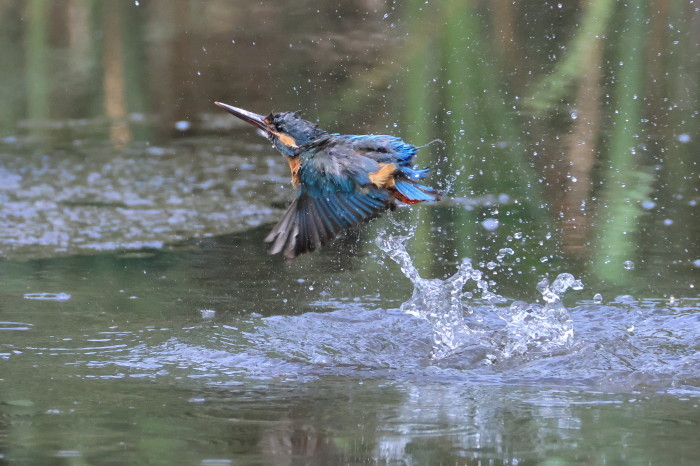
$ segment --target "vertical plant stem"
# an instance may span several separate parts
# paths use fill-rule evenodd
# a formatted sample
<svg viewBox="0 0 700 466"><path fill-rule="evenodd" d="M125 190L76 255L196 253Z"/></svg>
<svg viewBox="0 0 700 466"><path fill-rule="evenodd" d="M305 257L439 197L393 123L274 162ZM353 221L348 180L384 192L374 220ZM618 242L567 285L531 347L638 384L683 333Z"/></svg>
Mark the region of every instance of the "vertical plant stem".
<svg viewBox="0 0 700 466"><path fill-rule="evenodd" d="M127 111L123 40L123 17L122 4L115 2L110 2L106 6L105 15L104 53L103 57L104 71L103 83L104 91L104 102L105 112L110 122L110 139L117 144L124 144L132 140L132 134L127 122Z"/></svg>
<svg viewBox="0 0 700 466"><path fill-rule="evenodd" d="M424 4L423 0L411 0L407 5L406 17L409 22L408 29L413 32L406 47L407 55L404 62L410 67L405 76L405 91L404 120L407 133L405 138L415 145L423 145L435 133L434 118L434 99L431 90L431 76L438 74L434 68L433 31L431 18L425 16L432 14L423 8ZM425 206L416 206L411 212L411 221L416 227L413 244L415 264L420 268L427 268L434 262L433 243L430 233L432 218L431 209ZM432 165L431 152L424 149L420 156L421 164Z"/></svg>
<svg viewBox="0 0 700 466"><path fill-rule="evenodd" d="M595 272L602 278L619 282L625 276L620 274L623 261L631 259L635 248L635 237L638 227L638 217L642 214L640 202L648 197L653 179L649 174L642 171L639 164L638 138L642 129L642 101L646 28L645 23L646 13L644 0L630 0L621 12L623 17L618 43L615 76L616 82L614 90L615 102L609 146L609 156L608 167L604 175L606 182L602 195L601 211L594 261Z"/></svg>
<svg viewBox="0 0 700 466"><path fill-rule="evenodd" d="M47 42L48 30L48 11L51 4L45 0L31 0L27 3L28 13L28 23L26 57L27 64L26 68L27 98L28 116L30 120L44 120L49 118L50 110L50 81L48 73L48 46Z"/></svg>

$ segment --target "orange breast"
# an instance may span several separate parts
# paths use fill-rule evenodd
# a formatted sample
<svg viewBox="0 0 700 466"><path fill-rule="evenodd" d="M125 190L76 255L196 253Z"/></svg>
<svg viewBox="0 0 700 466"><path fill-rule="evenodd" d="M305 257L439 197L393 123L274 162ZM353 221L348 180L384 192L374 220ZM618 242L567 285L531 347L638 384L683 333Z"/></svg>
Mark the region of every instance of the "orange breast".
<svg viewBox="0 0 700 466"><path fill-rule="evenodd" d="M294 187L299 186L300 182L299 172L301 161L299 157L289 157L288 162L292 176L291 181Z"/></svg>

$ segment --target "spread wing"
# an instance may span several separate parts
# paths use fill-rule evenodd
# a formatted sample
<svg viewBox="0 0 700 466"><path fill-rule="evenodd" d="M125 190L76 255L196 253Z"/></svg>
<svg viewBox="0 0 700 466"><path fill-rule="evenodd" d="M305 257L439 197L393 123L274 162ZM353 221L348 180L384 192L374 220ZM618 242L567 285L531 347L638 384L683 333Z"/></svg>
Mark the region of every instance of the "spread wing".
<svg viewBox="0 0 700 466"><path fill-rule="evenodd" d="M294 260L298 255L313 251L318 247L327 243L340 232L366 221L379 215L391 205L390 195L377 189L369 189L366 193L359 190L348 192L326 192L321 195L314 195L302 185L299 189L298 197L293 201L284 214L265 239L271 245L269 253L276 254L281 252L288 261Z"/></svg>
<svg viewBox="0 0 700 466"><path fill-rule="evenodd" d="M340 232L378 216L386 209L394 206L393 199L399 199L407 204L440 198L438 192L416 182L424 177L428 170L413 169L410 164L416 149L397 138L390 136L337 136L330 138L324 138L298 155L297 171L298 195L264 241L271 243L269 253L282 253L289 262L301 254L312 251L330 241Z"/></svg>
<svg viewBox="0 0 700 466"><path fill-rule="evenodd" d="M379 166L377 162L368 158L357 156L346 139L336 138L324 142L300 155L299 180L297 196L264 241L271 243L270 254L282 253L288 261L327 243L342 231L362 223L381 214L385 210L392 205L393 197L388 191L372 184L367 174Z"/></svg>

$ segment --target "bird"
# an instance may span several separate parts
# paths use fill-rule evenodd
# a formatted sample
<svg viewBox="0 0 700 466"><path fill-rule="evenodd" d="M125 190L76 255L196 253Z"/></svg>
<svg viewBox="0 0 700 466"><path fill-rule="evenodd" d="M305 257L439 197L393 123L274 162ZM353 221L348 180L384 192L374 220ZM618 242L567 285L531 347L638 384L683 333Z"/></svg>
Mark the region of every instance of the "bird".
<svg viewBox="0 0 700 466"><path fill-rule="evenodd" d="M421 183L431 168L417 168L412 163L418 148L397 137L389 135L347 135L327 132L314 123L303 119L299 112L274 112L264 116L217 101L214 104L259 130L286 159L291 173L291 183L296 189L296 196L264 241L270 243L269 254L281 253L288 263L294 262L299 255L313 251L331 241L337 234L377 217L388 209L393 210L397 201L407 204L440 200L442 193Z"/></svg>

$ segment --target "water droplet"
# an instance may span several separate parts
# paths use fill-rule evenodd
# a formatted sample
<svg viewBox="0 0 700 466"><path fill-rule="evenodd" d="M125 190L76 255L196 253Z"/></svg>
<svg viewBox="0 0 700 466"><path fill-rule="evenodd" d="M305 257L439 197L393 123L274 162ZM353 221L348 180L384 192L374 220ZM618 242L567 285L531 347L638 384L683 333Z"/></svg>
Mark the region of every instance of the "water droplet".
<svg viewBox="0 0 700 466"><path fill-rule="evenodd" d="M654 201L650 200L644 200L641 205L644 209L649 210L653 209L656 205L656 204Z"/></svg>
<svg viewBox="0 0 700 466"><path fill-rule="evenodd" d="M603 298L601 294L600 293L596 293L593 298L593 301L598 304L602 303L603 302Z"/></svg>
<svg viewBox="0 0 700 466"><path fill-rule="evenodd" d="M494 270L497 266L498 264L495 262L491 261L487 263L486 266L489 270Z"/></svg>
<svg viewBox="0 0 700 466"><path fill-rule="evenodd" d="M212 319L216 316L216 311L211 309L200 309L200 314L203 319Z"/></svg>
<svg viewBox="0 0 700 466"><path fill-rule="evenodd" d="M623 263L623 267L628 270L633 270L635 267L635 263L632 261L628 260Z"/></svg>
<svg viewBox="0 0 700 466"><path fill-rule="evenodd" d="M557 277L552 285L552 290L559 296L563 295L568 289L574 285L575 279L573 275L569 273L562 273Z"/></svg>
<svg viewBox="0 0 700 466"><path fill-rule="evenodd" d="M549 261L548 257L544 256L540 258L540 262L543 263L545 263Z"/></svg>
<svg viewBox="0 0 700 466"><path fill-rule="evenodd" d="M665 226L669 226L673 224L675 222L671 219L667 219L669 218L665 219L664 219L663 223Z"/></svg>
<svg viewBox="0 0 700 466"><path fill-rule="evenodd" d="M515 232L513 235L514 238L517 239L521 239L522 237L522 232Z"/></svg>
<svg viewBox="0 0 700 466"><path fill-rule="evenodd" d="M487 218L481 222L482 227L488 231L493 231L498 228L499 224L500 223L498 219L491 218Z"/></svg>
<svg viewBox="0 0 700 466"><path fill-rule="evenodd" d="M500 248L497 257L498 262L502 262L507 255L513 255L514 251L510 248Z"/></svg>
<svg viewBox="0 0 700 466"><path fill-rule="evenodd" d="M678 141L682 143L687 143L691 141L691 139L690 135L689 135L685 133L678 135Z"/></svg>
<svg viewBox="0 0 700 466"><path fill-rule="evenodd" d="M182 121L177 121L174 126L176 130L181 131L186 131L190 129L191 128L191 124L190 122L185 120L180 120Z"/></svg>

